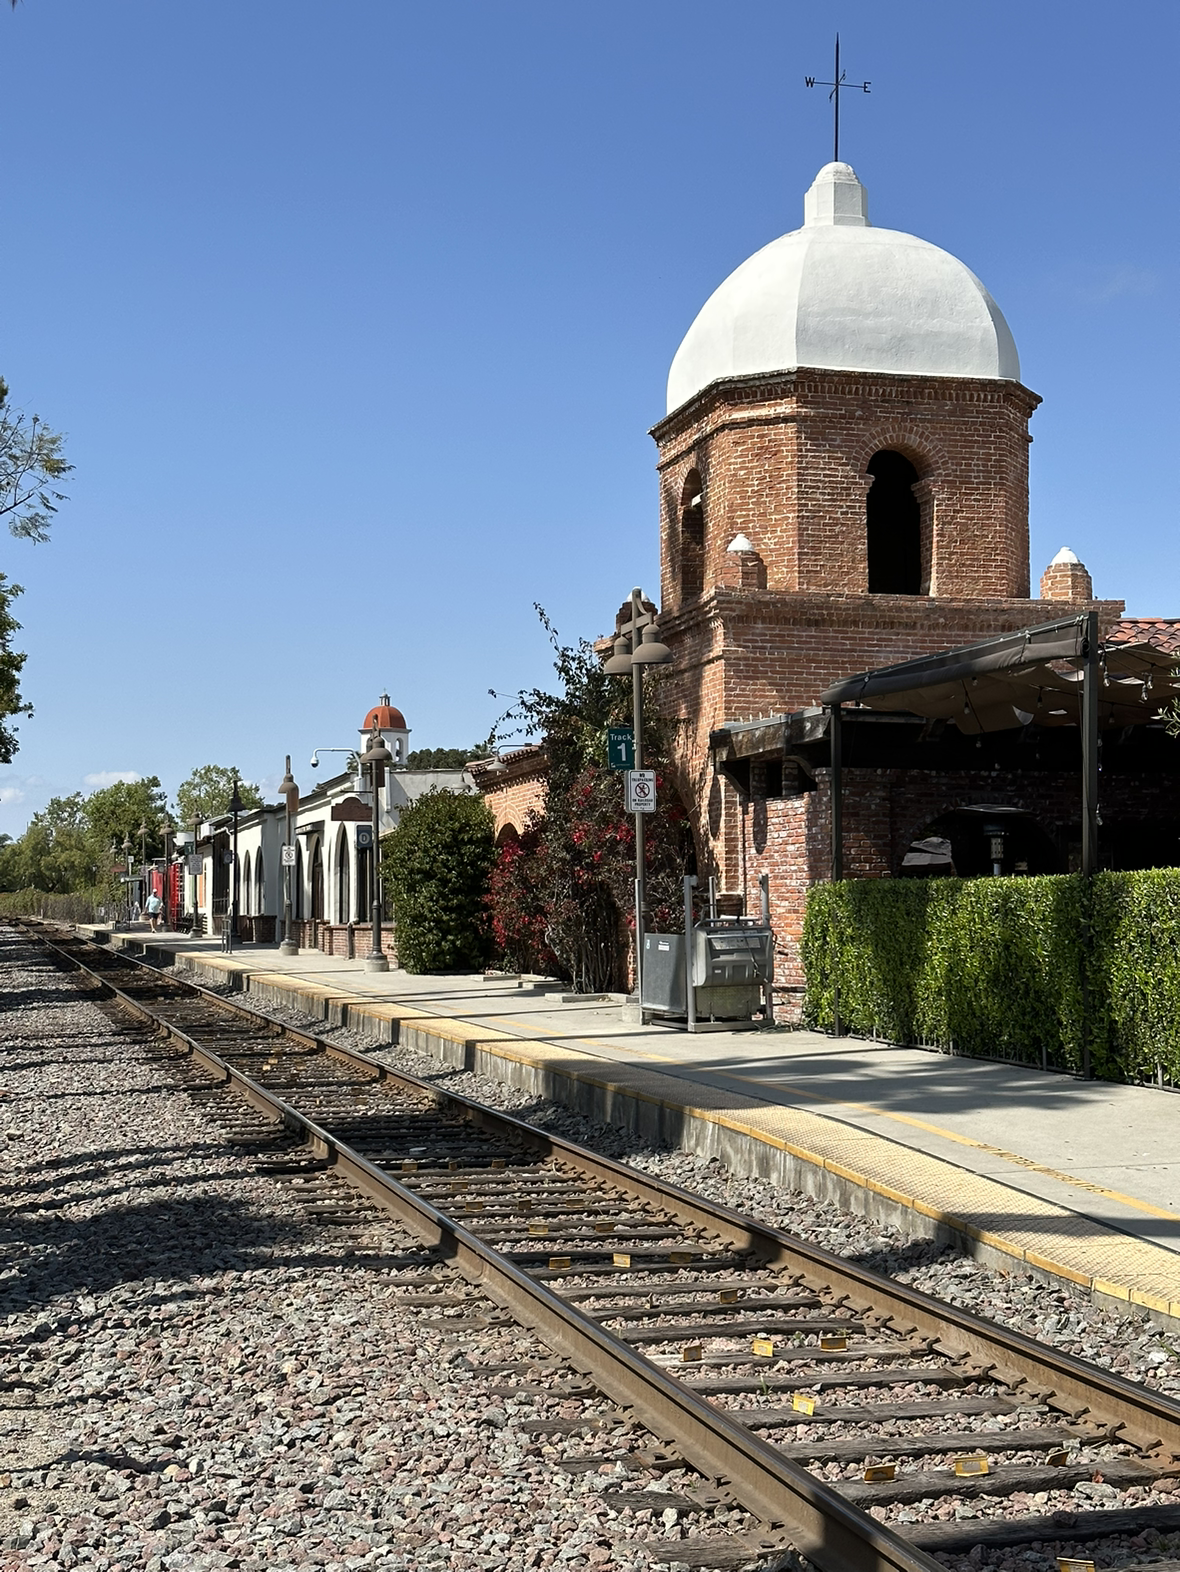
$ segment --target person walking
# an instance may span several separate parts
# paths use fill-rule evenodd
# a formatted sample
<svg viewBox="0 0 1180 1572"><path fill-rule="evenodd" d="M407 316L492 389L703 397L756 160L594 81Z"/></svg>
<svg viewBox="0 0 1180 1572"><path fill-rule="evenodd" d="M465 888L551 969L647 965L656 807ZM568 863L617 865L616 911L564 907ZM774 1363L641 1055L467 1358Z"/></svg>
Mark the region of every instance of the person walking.
<svg viewBox="0 0 1180 1572"><path fill-rule="evenodd" d="M159 925L163 903L159 894L154 891L147 898L144 909L153 932L159 931Z"/></svg>

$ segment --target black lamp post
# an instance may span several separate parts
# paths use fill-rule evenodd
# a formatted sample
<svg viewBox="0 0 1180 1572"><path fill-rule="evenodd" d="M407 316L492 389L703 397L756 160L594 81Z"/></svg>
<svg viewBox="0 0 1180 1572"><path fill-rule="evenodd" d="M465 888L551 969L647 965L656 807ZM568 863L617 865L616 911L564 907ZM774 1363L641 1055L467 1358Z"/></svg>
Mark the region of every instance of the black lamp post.
<svg viewBox="0 0 1180 1572"><path fill-rule="evenodd" d="M142 898L140 904L142 916L145 907L148 893L148 878L146 862L146 841L150 832L145 820L141 818L141 823L136 833L140 839L141 859L140 865L139 884Z"/></svg>
<svg viewBox="0 0 1180 1572"><path fill-rule="evenodd" d="M672 652L661 642L656 626L656 615L644 609L642 590L637 587L632 590L630 600L630 618L619 626L613 654L603 668L608 675L631 675L633 691L634 770L643 769L643 673L646 666L666 665L673 660ZM646 889L645 866L645 814L635 812L635 977L636 999L642 1009L642 967Z"/></svg>
<svg viewBox="0 0 1180 1572"><path fill-rule="evenodd" d="M223 948L232 953L237 928L240 894L238 856L238 817L244 806L240 796L238 776L234 772L233 787L229 808L232 815L232 843L231 856L232 860L231 873L232 882L231 905L228 929L228 941Z"/></svg>
<svg viewBox="0 0 1180 1572"><path fill-rule="evenodd" d="M163 841L163 902L164 925L167 930L172 927L170 867L171 869L172 839L176 827L166 813L160 823L159 828Z"/></svg>
<svg viewBox="0 0 1180 1572"><path fill-rule="evenodd" d="M379 845L379 792L385 768L393 763L393 756L382 740L379 729L375 726L365 753L360 758L361 767L368 765L371 770L372 810L372 845L370 853L372 936L370 953L365 957L365 970L371 972L388 972L389 962L383 951L381 940L381 890L378 861Z"/></svg>
<svg viewBox="0 0 1180 1572"><path fill-rule="evenodd" d="M283 937L280 947L280 954L288 956L298 956L298 946L291 936L293 862L294 845L292 837L293 820L298 811L299 801L299 789L291 774L291 757L287 755L285 775L278 789L286 803L285 838L282 852L284 881Z"/></svg>
<svg viewBox="0 0 1180 1572"><path fill-rule="evenodd" d="M132 914L132 893L133 844L128 833L125 833L122 848L126 861L127 922L130 928Z"/></svg>

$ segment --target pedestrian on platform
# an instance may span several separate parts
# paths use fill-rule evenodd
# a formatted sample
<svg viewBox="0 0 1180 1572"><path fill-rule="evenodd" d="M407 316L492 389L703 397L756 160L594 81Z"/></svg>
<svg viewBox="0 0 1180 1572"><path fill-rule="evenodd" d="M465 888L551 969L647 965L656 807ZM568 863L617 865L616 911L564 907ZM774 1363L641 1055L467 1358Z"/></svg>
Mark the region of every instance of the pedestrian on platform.
<svg viewBox="0 0 1180 1572"><path fill-rule="evenodd" d="M154 891L147 898L144 909L149 921L152 932L158 931L163 902L159 894Z"/></svg>

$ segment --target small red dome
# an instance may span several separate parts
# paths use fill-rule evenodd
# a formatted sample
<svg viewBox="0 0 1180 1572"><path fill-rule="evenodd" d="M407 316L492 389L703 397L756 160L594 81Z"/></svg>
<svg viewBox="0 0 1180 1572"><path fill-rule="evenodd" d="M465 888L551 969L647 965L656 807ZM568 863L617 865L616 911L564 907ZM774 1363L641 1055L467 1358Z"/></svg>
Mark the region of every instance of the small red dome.
<svg viewBox="0 0 1180 1572"><path fill-rule="evenodd" d="M375 726L380 730L407 730L406 722L400 710L390 704L388 694L382 694L380 703L368 712L362 727L363 731L371 731Z"/></svg>

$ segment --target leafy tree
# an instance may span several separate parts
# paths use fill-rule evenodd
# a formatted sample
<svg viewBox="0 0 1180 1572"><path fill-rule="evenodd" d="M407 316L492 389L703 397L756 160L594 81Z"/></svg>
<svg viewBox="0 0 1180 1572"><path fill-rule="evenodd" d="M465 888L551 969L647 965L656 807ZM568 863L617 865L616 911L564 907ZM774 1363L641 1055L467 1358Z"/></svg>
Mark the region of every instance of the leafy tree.
<svg viewBox="0 0 1180 1572"><path fill-rule="evenodd" d="M11 613L11 603L22 591L20 586L9 583L5 575L0 572L0 763L9 763L17 751L19 745L14 731L3 723L11 716L32 713L31 706L23 702L19 689L20 674L26 659L25 654L13 651L11 644L12 636L20 626Z"/></svg>
<svg viewBox="0 0 1180 1572"><path fill-rule="evenodd" d="M140 825L146 825L148 833L143 843L149 859L162 852L162 838L158 827L166 809L166 798L158 777L152 776L133 782L117 782L93 793L83 801L82 810L87 827L87 837L98 867L104 870L110 865L109 852L113 842L119 849L117 855L122 858L122 842L129 837L132 843L134 857L138 862L141 846Z"/></svg>
<svg viewBox="0 0 1180 1572"><path fill-rule="evenodd" d="M487 743L481 743L470 749L450 748L419 749L410 751L406 758L406 769L413 770L461 769L468 761L486 754L489 750Z"/></svg>
<svg viewBox="0 0 1180 1572"><path fill-rule="evenodd" d="M34 816L25 833L15 845L11 889L33 888L52 893L68 893L95 883L98 875L99 850L93 843L81 792L68 797L52 799L41 812Z"/></svg>
<svg viewBox="0 0 1180 1572"><path fill-rule="evenodd" d="M47 540L52 517L65 495L55 487L74 467L63 458L64 437L50 429L37 415L30 416L11 408L8 385L0 377L0 518L5 519L12 535L39 541Z"/></svg>
<svg viewBox="0 0 1180 1572"><path fill-rule="evenodd" d="M382 842L382 873L395 921L399 964L412 973L469 971L485 965L489 951L487 899L489 873L495 859L494 820L480 797L432 790L402 811L398 828Z"/></svg>
<svg viewBox="0 0 1180 1572"><path fill-rule="evenodd" d="M235 777L238 781L240 798L244 806L251 809L263 807L263 799L256 786L240 779L235 768L211 764L196 768L176 791L176 815L181 824L190 825L197 820L205 821L228 813Z"/></svg>
<svg viewBox="0 0 1180 1572"><path fill-rule="evenodd" d="M517 846L502 849L492 884L492 921L507 961L518 966L527 947L537 964L521 968L547 970L546 952L555 958L558 974L570 980L578 991L600 991L622 985L626 979L629 943L627 929L633 930L634 820L623 811L621 778L607 764L607 735L610 725L629 724L633 716L630 678L608 676L590 642L563 647L542 608L536 608L554 646L558 693L535 690L522 694L501 723L515 722L525 735L543 736L549 757L546 804ZM645 846L648 921L657 928L681 928L682 877L693 857L686 815L668 780L666 726L656 706L656 681L649 677L644 696L645 764L657 771L657 812L648 818Z"/></svg>

